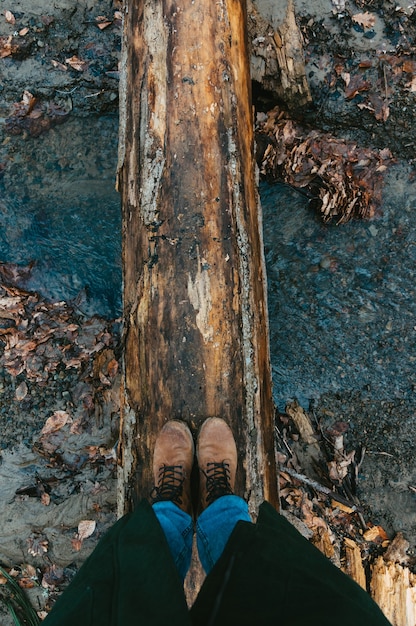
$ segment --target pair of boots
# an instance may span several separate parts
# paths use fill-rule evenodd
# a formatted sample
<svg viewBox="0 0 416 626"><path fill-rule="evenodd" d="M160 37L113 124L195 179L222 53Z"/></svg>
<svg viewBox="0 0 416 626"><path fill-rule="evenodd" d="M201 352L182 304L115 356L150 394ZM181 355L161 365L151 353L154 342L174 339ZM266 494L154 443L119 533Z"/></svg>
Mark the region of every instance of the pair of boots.
<svg viewBox="0 0 416 626"><path fill-rule="evenodd" d="M158 435L155 445L153 463L154 487L150 495L152 504L163 501L170 501L174 503L185 512L193 517L193 510L191 494L191 474L194 461L195 446L191 432L185 423L177 420L168 421ZM206 420L201 427L197 441L196 456L199 469L199 501L197 514L201 513L218 498L225 495L233 495L234 490L237 462L237 453L236 444L231 429L223 419L214 417Z"/></svg>

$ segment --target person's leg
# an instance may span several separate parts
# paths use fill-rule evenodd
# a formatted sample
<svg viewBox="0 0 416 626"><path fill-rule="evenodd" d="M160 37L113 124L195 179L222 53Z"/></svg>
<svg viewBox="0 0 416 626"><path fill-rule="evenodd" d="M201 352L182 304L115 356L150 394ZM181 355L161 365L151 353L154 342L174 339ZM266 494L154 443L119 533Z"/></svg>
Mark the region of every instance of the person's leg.
<svg viewBox="0 0 416 626"><path fill-rule="evenodd" d="M194 529L192 517L171 501L160 501L153 504L153 509L166 537L176 566L182 579L184 579L190 566L192 550L193 534Z"/></svg>
<svg viewBox="0 0 416 626"><path fill-rule="evenodd" d="M190 479L194 457L194 445L192 435L188 428L183 422L172 420L167 422L160 432L156 440L153 461L154 487L151 494L153 509L164 532L175 563L183 581L190 566L192 550L193 528L191 496L190 491Z"/></svg>
<svg viewBox="0 0 416 626"><path fill-rule="evenodd" d="M337 568L311 543L304 538L284 517L280 515L267 503L262 503L256 524L239 521L232 533L222 554L206 579L191 611L193 626L213 625L264 626L275 624L282 626L352 626L390 626L388 622L370 596L350 578Z"/></svg>
<svg viewBox="0 0 416 626"><path fill-rule="evenodd" d="M208 574L222 553L227 542L235 526L238 521L251 521L246 502L233 493L234 489L237 461L237 451L235 441L231 430L224 420L217 418L210 418L205 421L199 433L197 454L200 473L200 496L202 512L196 521L197 543L199 556L204 570Z"/></svg>
<svg viewBox="0 0 416 626"><path fill-rule="evenodd" d="M215 500L211 505L207 507L199 517L196 523L197 540L198 552L200 560L205 572L208 574L221 555L230 536L234 528L239 520L251 522L247 504L243 499L235 495L226 495Z"/></svg>
<svg viewBox="0 0 416 626"><path fill-rule="evenodd" d="M133 626L148 624L155 626L191 626L183 588L183 583L176 568L163 531L149 503L143 499L132 514L126 515L117 522L101 540L69 586L60 597L49 615L43 623L48 626Z"/></svg>

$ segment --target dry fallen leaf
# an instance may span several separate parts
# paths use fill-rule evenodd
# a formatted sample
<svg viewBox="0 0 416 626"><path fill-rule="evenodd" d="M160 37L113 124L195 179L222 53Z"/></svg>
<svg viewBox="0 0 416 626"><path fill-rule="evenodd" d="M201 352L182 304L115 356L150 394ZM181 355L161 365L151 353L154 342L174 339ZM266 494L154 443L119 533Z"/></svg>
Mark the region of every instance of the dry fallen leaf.
<svg viewBox="0 0 416 626"><path fill-rule="evenodd" d="M407 83L406 86L411 92L415 92L416 90L416 76L414 76L411 81L412 82Z"/></svg>
<svg viewBox="0 0 416 626"><path fill-rule="evenodd" d="M33 108L36 102L36 98L32 93L27 90L26 89L23 93L22 98L22 104L28 107L28 112L30 112Z"/></svg>
<svg viewBox="0 0 416 626"><path fill-rule="evenodd" d="M99 372L99 378L101 383L106 386L111 386L111 383L109 379L101 372Z"/></svg>
<svg viewBox="0 0 416 626"><path fill-rule="evenodd" d="M69 414L65 411L57 410L54 414L47 419L43 428L41 432L41 436L44 436L59 430L68 423L72 423L72 420Z"/></svg>
<svg viewBox="0 0 416 626"><path fill-rule="evenodd" d="M375 15L367 11L363 13L359 13L352 16L352 20L364 28L372 29L374 27L375 23Z"/></svg>
<svg viewBox="0 0 416 626"><path fill-rule="evenodd" d="M17 581L18 585L23 589L30 589L34 587L36 583L32 578L24 576L21 576Z"/></svg>
<svg viewBox="0 0 416 626"><path fill-rule="evenodd" d="M44 506L48 506L50 503L50 496L48 493L44 492L43 492L41 496L41 502Z"/></svg>
<svg viewBox="0 0 416 626"><path fill-rule="evenodd" d="M22 401L27 395L28 391L27 383L24 381L16 388L15 392L15 396L18 401Z"/></svg>
<svg viewBox="0 0 416 626"><path fill-rule="evenodd" d="M23 566L22 564L22 569L21 573L23 577L30 578L34 578L34 580L37 576L36 568L32 565L30 564L24 564Z"/></svg>
<svg viewBox="0 0 416 626"><path fill-rule="evenodd" d="M23 37L29 32L29 28L28 27L24 27L24 28L20 30L18 34L19 34L19 36Z"/></svg>
<svg viewBox="0 0 416 626"><path fill-rule="evenodd" d="M69 64L71 67L77 71L82 72L86 70L88 66L87 62L80 59L76 56L75 55L70 58L65 59L65 62Z"/></svg>
<svg viewBox="0 0 416 626"><path fill-rule="evenodd" d="M67 71L67 66L53 59L52 58L51 62L53 66L54 67L62 71Z"/></svg>
<svg viewBox="0 0 416 626"><path fill-rule="evenodd" d="M11 24L15 24L16 20L14 15L10 10L6 10L5 13L5 18L7 22Z"/></svg>
<svg viewBox="0 0 416 626"><path fill-rule="evenodd" d="M72 539L71 540L71 544L74 550L79 552L82 546L82 541L81 541L76 537Z"/></svg>
<svg viewBox="0 0 416 626"><path fill-rule="evenodd" d="M58 585L64 581L65 577L64 570L56 565L57 564L53 564L45 569L42 579L41 586L45 589L54 588Z"/></svg>
<svg viewBox="0 0 416 626"><path fill-rule="evenodd" d="M75 551L80 551L82 544L83 540L87 538L93 534L95 530L96 526L96 522L93 520L81 520L78 525L78 532L75 536L71 541L72 546Z"/></svg>
<svg viewBox="0 0 416 626"><path fill-rule="evenodd" d="M110 20L105 16L100 15L95 18L99 29L102 30L106 28L112 24L112 21Z"/></svg>
<svg viewBox="0 0 416 626"><path fill-rule="evenodd" d="M73 434L81 434L82 430L82 425L83 419L81 418L77 418L72 424L70 428L70 433Z"/></svg>
<svg viewBox="0 0 416 626"><path fill-rule="evenodd" d="M78 527L78 538L81 542L82 541L90 536L94 533L96 526L96 522L93 520L83 520L79 522Z"/></svg>
<svg viewBox="0 0 416 626"><path fill-rule="evenodd" d="M48 540L42 535L33 534L27 539L28 549L28 553L33 556L41 556L46 553L47 553L48 549Z"/></svg>

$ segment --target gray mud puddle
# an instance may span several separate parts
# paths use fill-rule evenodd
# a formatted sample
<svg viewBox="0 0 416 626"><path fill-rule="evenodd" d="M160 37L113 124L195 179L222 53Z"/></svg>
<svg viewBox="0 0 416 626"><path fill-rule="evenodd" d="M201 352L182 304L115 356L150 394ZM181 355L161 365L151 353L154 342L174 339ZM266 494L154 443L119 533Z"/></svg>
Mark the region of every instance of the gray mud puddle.
<svg viewBox="0 0 416 626"><path fill-rule="evenodd" d="M326 422L342 420L349 424L348 446L365 445L368 450L360 478L361 497L388 531L404 530L414 546L416 541L416 498L409 486L416 486L416 471L413 455L416 417L414 376L416 327L415 280L416 265L415 220L416 185L405 166L399 165L389 173L384 206L378 217L370 222L356 222L341 226L323 225L301 194L281 185L261 185L266 256L268 272L271 345L275 400L281 411L292 398ZM72 120L36 139L12 138L2 149L8 160L0 186L0 260L22 264L36 262L25 288L37 290L51 299L75 299L82 311L115 318L121 311L120 211L118 194L113 190L117 151L117 119L110 118ZM7 477L0 469L0 493L5 493ZM30 427L25 437L24 454L30 454ZM33 421L33 434L42 426Z"/></svg>
<svg viewBox="0 0 416 626"><path fill-rule="evenodd" d="M264 236L268 274L271 347L274 393L278 408L283 412L288 400L295 399L325 425L341 420L348 424L347 440L351 450L362 444L367 450L359 479L359 497L372 509L370 519L381 524L390 532L404 530L414 548L416 541L416 464L414 458L416 423L415 380L416 344L416 303L415 298L416 258L416 230L414 220L416 205L416 186L407 167L403 164L394 167L387 177L383 206L378 217L368 222L353 222L340 226L323 224L310 209L300 193L282 185L262 185L261 192L264 215Z"/></svg>
<svg viewBox="0 0 416 626"><path fill-rule="evenodd" d="M35 262L25 288L39 292L46 298L70 300L79 297L81 310L89 314L100 314L115 318L121 310L121 221L119 195L114 188L117 153L117 121L115 116L72 120L35 139L11 138L6 146L7 158L5 171L0 183L0 261L26 265Z"/></svg>

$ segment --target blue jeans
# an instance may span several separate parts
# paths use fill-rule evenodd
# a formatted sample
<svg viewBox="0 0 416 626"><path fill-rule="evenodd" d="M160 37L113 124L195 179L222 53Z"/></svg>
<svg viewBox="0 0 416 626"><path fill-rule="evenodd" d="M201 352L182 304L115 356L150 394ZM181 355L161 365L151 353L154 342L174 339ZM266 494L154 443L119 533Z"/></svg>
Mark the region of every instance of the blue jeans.
<svg viewBox="0 0 416 626"><path fill-rule="evenodd" d="M198 518L196 522L197 544L199 557L204 570L208 574L222 553L227 542L237 522L241 520L251 522L247 504L242 498L234 495L228 495L219 498L206 508ZM191 517L171 501L163 501L153 504L153 509L166 537L176 566L183 580L189 568L191 560L194 524Z"/></svg>

